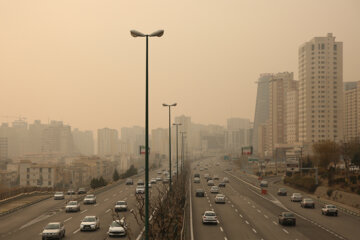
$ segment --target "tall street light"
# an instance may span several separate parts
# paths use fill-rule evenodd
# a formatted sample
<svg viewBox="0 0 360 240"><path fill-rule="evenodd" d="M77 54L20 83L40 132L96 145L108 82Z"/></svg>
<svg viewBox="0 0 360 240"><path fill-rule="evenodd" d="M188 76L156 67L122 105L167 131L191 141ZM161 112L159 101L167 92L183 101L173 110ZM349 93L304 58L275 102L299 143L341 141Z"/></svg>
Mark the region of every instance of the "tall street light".
<svg viewBox="0 0 360 240"><path fill-rule="evenodd" d="M184 167L184 162L185 158L184 155L185 151L184 144L184 138L185 136L183 135L187 133L184 131L180 132L180 133L182 136L182 155L181 153L182 159L182 172Z"/></svg>
<svg viewBox="0 0 360 240"><path fill-rule="evenodd" d="M177 177L177 181L178 179L178 171L179 173L178 164L178 126L183 124L180 123L174 123L172 124L176 126L176 165L177 173L176 171Z"/></svg>
<svg viewBox="0 0 360 240"><path fill-rule="evenodd" d="M164 30L159 30L150 34L144 34L140 32L135 30L131 30L130 32L132 37L145 37L146 39L146 90L145 97L146 101L145 106L145 240L149 240L149 188L148 190L149 182L149 128L149 113L148 108L149 102L148 97L149 99L148 88L148 38L151 37L160 37L164 34Z"/></svg>
<svg viewBox="0 0 360 240"><path fill-rule="evenodd" d="M169 182L170 186L170 192L172 189L172 177L171 160L171 107L174 107L178 104L176 103L172 104L163 104L164 107L168 107L169 109L169 172L170 178Z"/></svg>

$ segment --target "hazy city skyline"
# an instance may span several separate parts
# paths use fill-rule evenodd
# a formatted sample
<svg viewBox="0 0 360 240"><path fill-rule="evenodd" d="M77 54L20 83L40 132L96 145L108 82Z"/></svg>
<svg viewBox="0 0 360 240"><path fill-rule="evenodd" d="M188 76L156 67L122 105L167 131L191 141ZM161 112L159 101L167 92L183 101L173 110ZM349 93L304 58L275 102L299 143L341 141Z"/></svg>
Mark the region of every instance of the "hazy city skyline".
<svg viewBox="0 0 360 240"><path fill-rule="evenodd" d="M59 2L39 1L0 1L0 76L1 86L0 109L0 122L6 122L3 116L24 116L31 122L37 118L45 122L49 120L60 120L82 130L94 130L105 127L118 129L135 125L144 126L144 112L145 40L130 37L129 29L149 32L164 28L165 33L162 38L150 40L150 128L167 127L168 113L160 104L177 102L178 106L173 111L173 116L188 115L197 123L226 125L226 119L236 117L254 119L257 81L261 73L294 72L294 79L298 81L298 47L315 36L324 36L328 33L333 33L337 40L344 43L344 82L360 80L360 71L357 66L360 53L360 33L354 30L360 21L358 1L259 1L228 1L224 2L204 0L176 2L160 1L151 2L147 1L63 1Z"/></svg>

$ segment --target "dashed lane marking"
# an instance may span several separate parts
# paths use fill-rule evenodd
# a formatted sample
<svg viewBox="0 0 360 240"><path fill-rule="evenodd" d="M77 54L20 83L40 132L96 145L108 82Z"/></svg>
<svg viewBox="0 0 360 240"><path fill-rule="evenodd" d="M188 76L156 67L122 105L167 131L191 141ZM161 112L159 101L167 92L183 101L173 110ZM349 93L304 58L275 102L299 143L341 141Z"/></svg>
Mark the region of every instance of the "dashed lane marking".
<svg viewBox="0 0 360 240"><path fill-rule="evenodd" d="M107 213L111 211L111 209L109 209L104 212Z"/></svg>
<svg viewBox="0 0 360 240"><path fill-rule="evenodd" d="M242 218L244 217L240 214L238 215Z"/></svg>
<svg viewBox="0 0 360 240"><path fill-rule="evenodd" d="M221 226L220 228L221 232L223 232L223 228Z"/></svg>
<svg viewBox="0 0 360 240"><path fill-rule="evenodd" d="M79 228L72 233L75 234L80 231L80 228Z"/></svg>
<svg viewBox="0 0 360 240"><path fill-rule="evenodd" d="M245 223L249 225L249 223L247 220L244 222L247 222Z"/></svg>
<svg viewBox="0 0 360 240"><path fill-rule="evenodd" d="M72 219L72 217L67 218L69 219L64 220L64 223Z"/></svg>
<svg viewBox="0 0 360 240"><path fill-rule="evenodd" d="M274 221L272 222L276 225L278 225L278 223Z"/></svg>
<svg viewBox="0 0 360 240"><path fill-rule="evenodd" d="M103 200L105 201L103 202L110 200L107 198Z"/></svg>
<svg viewBox="0 0 360 240"><path fill-rule="evenodd" d="M266 215L263 216L267 219L270 218Z"/></svg>
<svg viewBox="0 0 360 240"><path fill-rule="evenodd" d="M285 233L289 234L289 233L286 229L282 229Z"/></svg>
<svg viewBox="0 0 360 240"><path fill-rule="evenodd" d="M254 233L256 233L258 232L253 228L252 229Z"/></svg>
<svg viewBox="0 0 360 240"><path fill-rule="evenodd" d="M80 214L82 214L86 212L87 211L89 210L87 209L83 210Z"/></svg>

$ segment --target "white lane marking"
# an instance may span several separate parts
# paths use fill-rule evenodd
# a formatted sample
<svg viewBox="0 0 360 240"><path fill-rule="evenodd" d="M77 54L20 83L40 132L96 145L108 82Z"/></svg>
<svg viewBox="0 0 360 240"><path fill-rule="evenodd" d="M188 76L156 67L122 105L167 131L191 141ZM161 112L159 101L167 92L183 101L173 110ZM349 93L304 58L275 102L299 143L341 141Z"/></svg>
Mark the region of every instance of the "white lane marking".
<svg viewBox="0 0 360 240"><path fill-rule="evenodd" d="M227 237L224 237L224 240L227 240Z"/></svg>
<svg viewBox="0 0 360 240"><path fill-rule="evenodd" d="M235 208L235 212L238 212L237 208L236 210Z"/></svg>
<svg viewBox="0 0 360 240"><path fill-rule="evenodd" d="M261 213L261 210L257 209L257 212Z"/></svg>
<svg viewBox="0 0 360 240"><path fill-rule="evenodd" d="M122 193L124 191L122 190L119 192Z"/></svg>
<svg viewBox="0 0 360 240"><path fill-rule="evenodd" d="M113 198L114 197L118 194L113 194Z"/></svg>
<svg viewBox="0 0 360 240"><path fill-rule="evenodd" d="M283 228L282 230L286 233L289 234L289 232L287 230Z"/></svg>
<svg viewBox="0 0 360 240"><path fill-rule="evenodd" d="M210 207L212 207L212 204L210 202Z"/></svg>
<svg viewBox="0 0 360 240"><path fill-rule="evenodd" d="M276 225L278 225L278 223L274 221L272 222Z"/></svg>
<svg viewBox="0 0 360 240"><path fill-rule="evenodd" d="M246 184L259 190L262 190L260 188L255 186L255 185L249 183L243 180L228 172L224 171L226 173L241 181Z"/></svg>
<svg viewBox="0 0 360 240"><path fill-rule="evenodd" d="M256 233L258 232L253 228L252 229L254 233Z"/></svg>
<svg viewBox="0 0 360 240"><path fill-rule="evenodd" d="M263 216L267 219L270 218L266 215Z"/></svg>
<svg viewBox="0 0 360 240"><path fill-rule="evenodd" d="M230 205L233 207L234 207L234 205Z"/></svg>
<svg viewBox="0 0 360 240"><path fill-rule="evenodd" d="M69 219L64 220L64 223L72 219L72 217L67 218Z"/></svg>
<svg viewBox="0 0 360 240"><path fill-rule="evenodd" d="M238 215L242 218L244 217L240 214Z"/></svg>
<svg viewBox="0 0 360 240"><path fill-rule="evenodd" d="M103 202L110 200L107 198L103 200L105 201Z"/></svg>
<svg viewBox="0 0 360 240"><path fill-rule="evenodd" d="M221 232L223 232L223 228L221 226L220 228Z"/></svg>
<svg viewBox="0 0 360 240"><path fill-rule="evenodd" d="M72 233L75 234L80 231L80 228L79 228Z"/></svg>
<svg viewBox="0 0 360 240"><path fill-rule="evenodd" d="M256 206L252 205L253 208L256 208L254 207Z"/></svg>
<svg viewBox="0 0 360 240"><path fill-rule="evenodd" d="M247 220L244 222L247 222L245 223L249 225L249 223Z"/></svg>
<svg viewBox="0 0 360 240"><path fill-rule="evenodd" d="M89 210L87 209L83 210L80 214L84 213Z"/></svg>
<svg viewBox="0 0 360 240"><path fill-rule="evenodd" d="M104 212L107 213L111 211L111 209L109 209Z"/></svg>
<svg viewBox="0 0 360 240"><path fill-rule="evenodd" d="M95 204L94 207L98 206L98 204Z"/></svg>

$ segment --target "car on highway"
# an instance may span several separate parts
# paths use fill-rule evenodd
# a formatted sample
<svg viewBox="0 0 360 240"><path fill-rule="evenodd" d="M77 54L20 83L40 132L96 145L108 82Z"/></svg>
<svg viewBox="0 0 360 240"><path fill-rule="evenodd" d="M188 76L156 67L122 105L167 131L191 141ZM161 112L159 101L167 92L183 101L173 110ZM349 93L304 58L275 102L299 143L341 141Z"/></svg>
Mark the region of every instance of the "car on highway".
<svg viewBox="0 0 360 240"><path fill-rule="evenodd" d="M59 222L51 222L46 225L41 234L42 238L42 240L55 239L61 239L65 237L65 228L63 223Z"/></svg>
<svg viewBox="0 0 360 240"><path fill-rule="evenodd" d="M229 183L229 178L228 177L224 177L223 180L224 183Z"/></svg>
<svg viewBox="0 0 360 240"><path fill-rule="evenodd" d="M86 195L83 201L84 204L96 204L96 196L93 194L88 194L90 195Z"/></svg>
<svg viewBox="0 0 360 240"><path fill-rule="evenodd" d="M260 187L268 187L268 182L264 180L263 179L260 183Z"/></svg>
<svg viewBox="0 0 360 240"><path fill-rule="evenodd" d="M67 195L75 195L75 191L73 190L68 190L67 193Z"/></svg>
<svg viewBox="0 0 360 240"><path fill-rule="evenodd" d="M225 200L225 195L221 194L217 194L215 198L215 203L224 203L224 205L226 201Z"/></svg>
<svg viewBox="0 0 360 240"><path fill-rule="evenodd" d="M208 186L215 186L215 184L213 180L209 180L207 183Z"/></svg>
<svg viewBox="0 0 360 240"><path fill-rule="evenodd" d="M167 177L165 179L164 178L162 182L165 183L169 183L170 179L171 178Z"/></svg>
<svg viewBox="0 0 360 240"><path fill-rule="evenodd" d="M156 180L157 181L162 181L162 178L161 177L157 177Z"/></svg>
<svg viewBox="0 0 360 240"><path fill-rule="evenodd" d="M145 185L143 180L141 179L139 179L137 183L137 186L144 186Z"/></svg>
<svg viewBox="0 0 360 240"><path fill-rule="evenodd" d="M156 184L157 182L158 181L154 178L153 177L150 181L151 184Z"/></svg>
<svg viewBox="0 0 360 240"><path fill-rule="evenodd" d="M85 216L80 225L80 231L95 231L100 228L100 221L98 217L96 216Z"/></svg>
<svg viewBox="0 0 360 240"><path fill-rule="evenodd" d="M69 201L66 206L65 208L65 212L76 212L80 211L80 203L77 201Z"/></svg>
<svg viewBox="0 0 360 240"><path fill-rule="evenodd" d="M204 178L207 180L209 178L209 174L204 174Z"/></svg>
<svg viewBox="0 0 360 240"><path fill-rule="evenodd" d="M194 179L194 183L200 183L200 178L199 177L195 177Z"/></svg>
<svg viewBox="0 0 360 240"><path fill-rule="evenodd" d="M145 194L145 187L143 186L137 186L135 192L137 194Z"/></svg>
<svg viewBox="0 0 360 240"><path fill-rule="evenodd" d="M222 182L221 182L217 185L220 187L226 187L226 183Z"/></svg>
<svg viewBox="0 0 360 240"><path fill-rule="evenodd" d="M198 197L205 197L205 191L202 189L196 189L196 191L195 196Z"/></svg>
<svg viewBox="0 0 360 240"><path fill-rule="evenodd" d="M278 220L279 224L284 225L294 225L295 227L296 223L296 219L294 214L290 212L283 212L278 216Z"/></svg>
<svg viewBox="0 0 360 240"><path fill-rule="evenodd" d="M217 162L216 165L217 166L221 165Z"/></svg>
<svg viewBox="0 0 360 240"><path fill-rule="evenodd" d="M117 201L114 208L115 210L115 212L126 211L127 211L128 207L127 202L125 201Z"/></svg>
<svg viewBox="0 0 360 240"><path fill-rule="evenodd" d="M133 185L133 180L129 178L127 179L126 180L126 185Z"/></svg>
<svg viewBox="0 0 360 240"><path fill-rule="evenodd" d="M126 230L127 228L125 223L124 220L115 220L110 224L108 232L107 232L109 237L122 237L126 236Z"/></svg>
<svg viewBox="0 0 360 240"><path fill-rule="evenodd" d="M78 190L78 194L86 194L87 192L85 188L79 188Z"/></svg>
<svg viewBox="0 0 360 240"><path fill-rule="evenodd" d="M205 169L201 167L200 170L201 171L203 171Z"/></svg>
<svg viewBox="0 0 360 240"><path fill-rule="evenodd" d="M304 208L309 208L307 207L311 208L315 208L315 202L310 198L303 198L301 202L300 203L301 207Z"/></svg>
<svg viewBox="0 0 360 240"><path fill-rule="evenodd" d="M215 180L219 180L219 176L215 175L214 175L213 179Z"/></svg>
<svg viewBox="0 0 360 240"><path fill-rule="evenodd" d="M212 186L210 190L210 193L219 193L219 187L217 186Z"/></svg>
<svg viewBox="0 0 360 240"><path fill-rule="evenodd" d="M62 192L56 192L54 195L54 200L61 200L65 199L64 193Z"/></svg>
<svg viewBox="0 0 360 240"><path fill-rule="evenodd" d="M303 197L302 196L300 193L293 193L290 199L292 202L301 202Z"/></svg>
<svg viewBox="0 0 360 240"><path fill-rule="evenodd" d="M287 196L287 189L285 188L279 188L277 194L279 196Z"/></svg>
<svg viewBox="0 0 360 240"><path fill-rule="evenodd" d="M338 210L336 206L335 205L327 204L323 206L321 210L322 215L331 215L338 216Z"/></svg>
<svg viewBox="0 0 360 240"><path fill-rule="evenodd" d="M226 171L232 171L232 168L227 168Z"/></svg>
<svg viewBox="0 0 360 240"><path fill-rule="evenodd" d="M215 212L213 211L205 211L203 215L202 216L202 223L205 224L211 223L212 224L217 224L218 222L218 220Z"/></svg>
<svg viewBox="0 0 360 240"><path fill-rule="evenodd" d="M197 177L200 178L200 174L199 173L195 173L194 176L195 179Z"/></svg>

